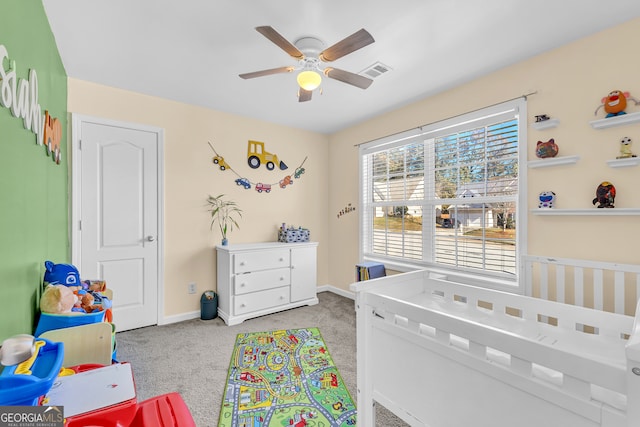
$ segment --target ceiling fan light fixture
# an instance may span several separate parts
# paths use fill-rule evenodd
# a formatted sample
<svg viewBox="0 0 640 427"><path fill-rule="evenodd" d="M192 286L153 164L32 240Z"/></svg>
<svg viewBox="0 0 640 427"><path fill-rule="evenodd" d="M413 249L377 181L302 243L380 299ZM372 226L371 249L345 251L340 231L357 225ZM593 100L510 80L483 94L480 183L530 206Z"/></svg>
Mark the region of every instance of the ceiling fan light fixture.
<svg viewBox="0 0 640 427"><path fill-rule="evenodd" d="M320 86L322 79L319 73L315 71L309 70L304 70L297 75L297 81L300 87L308 91L312 91Z"/></svg>

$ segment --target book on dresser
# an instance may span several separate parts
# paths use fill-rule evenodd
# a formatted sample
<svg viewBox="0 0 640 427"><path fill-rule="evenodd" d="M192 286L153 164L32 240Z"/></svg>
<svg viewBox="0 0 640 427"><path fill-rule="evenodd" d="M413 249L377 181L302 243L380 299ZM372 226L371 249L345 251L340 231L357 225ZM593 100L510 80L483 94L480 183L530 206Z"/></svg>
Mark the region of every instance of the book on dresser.
<svg viewBox="0 0 640 427"><path fill-rule="evenodd" d="M277 242L217 246L217 291L219 299L218 313L228 326L238 324L248 319L284 310L318 303L317 292L317 242L282 243Z"/></svg>

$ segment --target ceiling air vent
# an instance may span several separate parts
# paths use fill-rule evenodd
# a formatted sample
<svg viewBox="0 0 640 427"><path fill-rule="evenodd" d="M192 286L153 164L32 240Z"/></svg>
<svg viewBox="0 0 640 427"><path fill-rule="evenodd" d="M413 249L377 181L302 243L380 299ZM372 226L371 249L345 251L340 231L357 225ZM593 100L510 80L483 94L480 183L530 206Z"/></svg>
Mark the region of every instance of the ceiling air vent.
<svg viewBox="0 0 640 427"><path fill-rule="evenodd" d="M363 70L360 74L363 74L371 78L376 78L392 70L391 69L391 68L379 62L377 62Z"/></svg>

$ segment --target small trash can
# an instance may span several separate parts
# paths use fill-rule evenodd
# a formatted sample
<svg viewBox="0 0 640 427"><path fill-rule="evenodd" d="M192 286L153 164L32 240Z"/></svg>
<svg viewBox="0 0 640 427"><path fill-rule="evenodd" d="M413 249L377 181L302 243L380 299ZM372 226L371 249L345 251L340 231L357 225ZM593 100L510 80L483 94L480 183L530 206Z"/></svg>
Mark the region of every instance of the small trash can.
<svg viewBox="0 0 640 427"><path fill-rule="evenodd" d="M204 292L201 297L201 320L209 320L213 319L217 317L218 297L214 291L209 290Z"/></svg>

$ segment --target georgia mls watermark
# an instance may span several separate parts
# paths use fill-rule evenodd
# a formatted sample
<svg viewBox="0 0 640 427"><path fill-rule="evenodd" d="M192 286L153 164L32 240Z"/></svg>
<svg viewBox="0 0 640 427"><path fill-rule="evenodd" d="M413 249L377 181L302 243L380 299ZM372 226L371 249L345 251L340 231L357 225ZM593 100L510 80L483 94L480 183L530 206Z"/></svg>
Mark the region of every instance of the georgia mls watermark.
<svg viewBox="0 0 640 427"><path fill-rule="evenodd" d="M0 406L0 427L63 427L64 423L64 417L63 406Z"/></svg>

